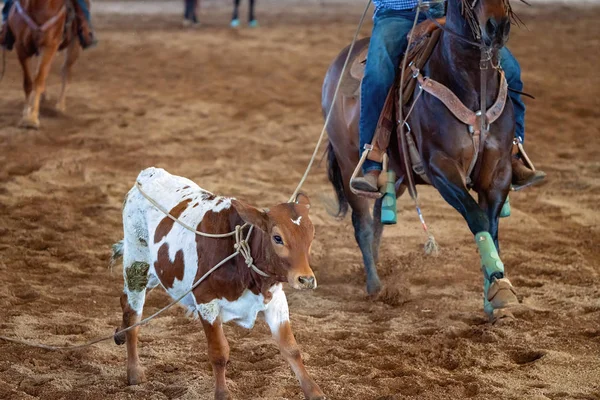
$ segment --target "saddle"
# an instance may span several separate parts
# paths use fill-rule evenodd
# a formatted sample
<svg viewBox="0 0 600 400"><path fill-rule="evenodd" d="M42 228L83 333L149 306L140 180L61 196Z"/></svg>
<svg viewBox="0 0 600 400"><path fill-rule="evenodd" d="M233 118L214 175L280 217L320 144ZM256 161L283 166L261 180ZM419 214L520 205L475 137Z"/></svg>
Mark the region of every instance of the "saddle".
<svg viewBox="0 0 600 400"><path fill-rule="evenodd" d="M388 147L392 132L396 131L399 108L406 106L411 99L417 83L417 79L412 79L413 68L421 69L426 63L437 44L441 31L433 22L428 20L418 24L415 28L411 45L407 52L406 69L404 73L404 87L400 88L401 73L397 73L396 79L389 91L377 125L371 150L366 158L381 163ZM346 91L346 95L357 97L360 95L360 84L364 75L368 51L368 41L351 63L346 81L343 87ZM426 179L418 151L411 136L407 134L410 158L413 163L413 168L417 174ZM400 90L402 90L402 104L399 104L400 98ZM354 85L347 82L350 80L354 81ZM443 23L444 19L437 21Z"/></svg>

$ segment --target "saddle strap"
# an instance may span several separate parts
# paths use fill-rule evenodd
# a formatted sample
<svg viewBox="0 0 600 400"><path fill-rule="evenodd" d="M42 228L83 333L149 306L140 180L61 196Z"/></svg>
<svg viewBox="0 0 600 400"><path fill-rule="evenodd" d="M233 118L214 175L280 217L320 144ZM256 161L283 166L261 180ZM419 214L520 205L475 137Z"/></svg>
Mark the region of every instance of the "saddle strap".
<svg viewBox="0 0 600 400"><path fill-rule="evenodd" d="M44 32L57 23L58 19L63 16L66 12L66 5L63 5L57 14L50 18L50 19L40 26L28 15L22 7L19 0L16 0L14 4L16 11L20 15L31 30Z"/></svg>

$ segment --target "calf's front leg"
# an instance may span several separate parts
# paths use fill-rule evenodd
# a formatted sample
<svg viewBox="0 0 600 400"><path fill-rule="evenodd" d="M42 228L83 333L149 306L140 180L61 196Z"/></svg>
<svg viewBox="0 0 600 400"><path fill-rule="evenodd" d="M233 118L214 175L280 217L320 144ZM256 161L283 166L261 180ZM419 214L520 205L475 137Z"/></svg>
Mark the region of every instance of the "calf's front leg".
<svg viewBox="0 0 600 400"><path fill-rule="evenodd" d="M226 366L229 360L229 346L226 338L224 334L221 320L219 318L212 324L201 318L208 345L208 353L212 366L215 379L215 400L230 400L231 397L227 388L225 378Z"/></svg>
<svg viewBox="0 0 600 400"><path fill-rule="evenodd" d="M309 375L304 366L299 348L292 332L289 320L289 311L286 296L282 289L274 291L272 299L265 311L265 319L271 330L273 337L278 344L280 351L282 355L290 365L298 380L306 398L310 400L324 400L326 397L320 388Z"/></svg>

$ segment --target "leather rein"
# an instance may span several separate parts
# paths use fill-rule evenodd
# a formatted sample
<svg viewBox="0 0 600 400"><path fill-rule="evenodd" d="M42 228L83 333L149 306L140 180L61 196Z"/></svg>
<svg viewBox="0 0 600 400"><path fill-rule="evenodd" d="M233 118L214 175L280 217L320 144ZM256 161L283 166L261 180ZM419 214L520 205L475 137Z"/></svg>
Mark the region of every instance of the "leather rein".
<svg viewBox="0 0 600 400"><path fill-rule="evenodd" d="M31 30L39 32L45 32L57 23L60 18L66 13L67 9L65 3L61 8L56 15L52 17L43 24L39 25L28 15L21 5L19 0L15 0L14 5L16 12L20 15Z"/></svg>

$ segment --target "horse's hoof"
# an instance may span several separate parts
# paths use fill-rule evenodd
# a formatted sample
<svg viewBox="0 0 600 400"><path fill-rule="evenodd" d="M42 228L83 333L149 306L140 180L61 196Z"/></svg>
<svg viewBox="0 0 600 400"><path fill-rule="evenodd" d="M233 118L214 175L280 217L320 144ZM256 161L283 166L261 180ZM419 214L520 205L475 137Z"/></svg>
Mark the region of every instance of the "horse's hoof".
<svg viewBox="0 0 600 400"><path fill-rule="evenodd" d="M66 104L62 103L57 103L55 107L57 111L61 113L65 113L66 111Z"/></svg>
<svg viewBox="0 0 600 400"><path fill-rule="evenodd" d="M40 124L39 119L29 118L22 118L20 122L19 123L19 127L27 129L35 129L35 130L39 129Z"/></svg>
<svg viewBox="0 0 600 400"><path fill-rule="evenodd" d="M251 20L248 25L250 26L248 27L255 28L259 27L258 21L256 20Z"/></svg>
<svg viewBox="0 0 600 400"><path fill-rule="evenodd" d="M139 367L136 367L128 368L127 373L127 377L128 385L138 385L143 383L147 381L146 380L145 374L143 368L138 366Z"/></svg>
<svg viewBox="0 0 600 400"><path fill-rule="evenodd" d="M367 285L367 292L369 296L374 296L376 295L381 291L382 287L380 280L377 277L376 279L368 280Z"/></svg>
<svg viewBox="0 0 600 400"><path fill-rule="evenodd" d="M495 323L500 320L505 319L515 319L512 311L519 307L520 303L517 297L516 292L510 281L506 278L502 278L500 279L494 279L487 291L487 296L484 306L485 310L491 321Z"/></svg>
<svg viewBox="0 0 600 400"><path fill-rule="evenodd" d="M230 25L232 28L236 28L240 26L240 22L239 19L233 19L232 21L231 19Z"/></svg>

